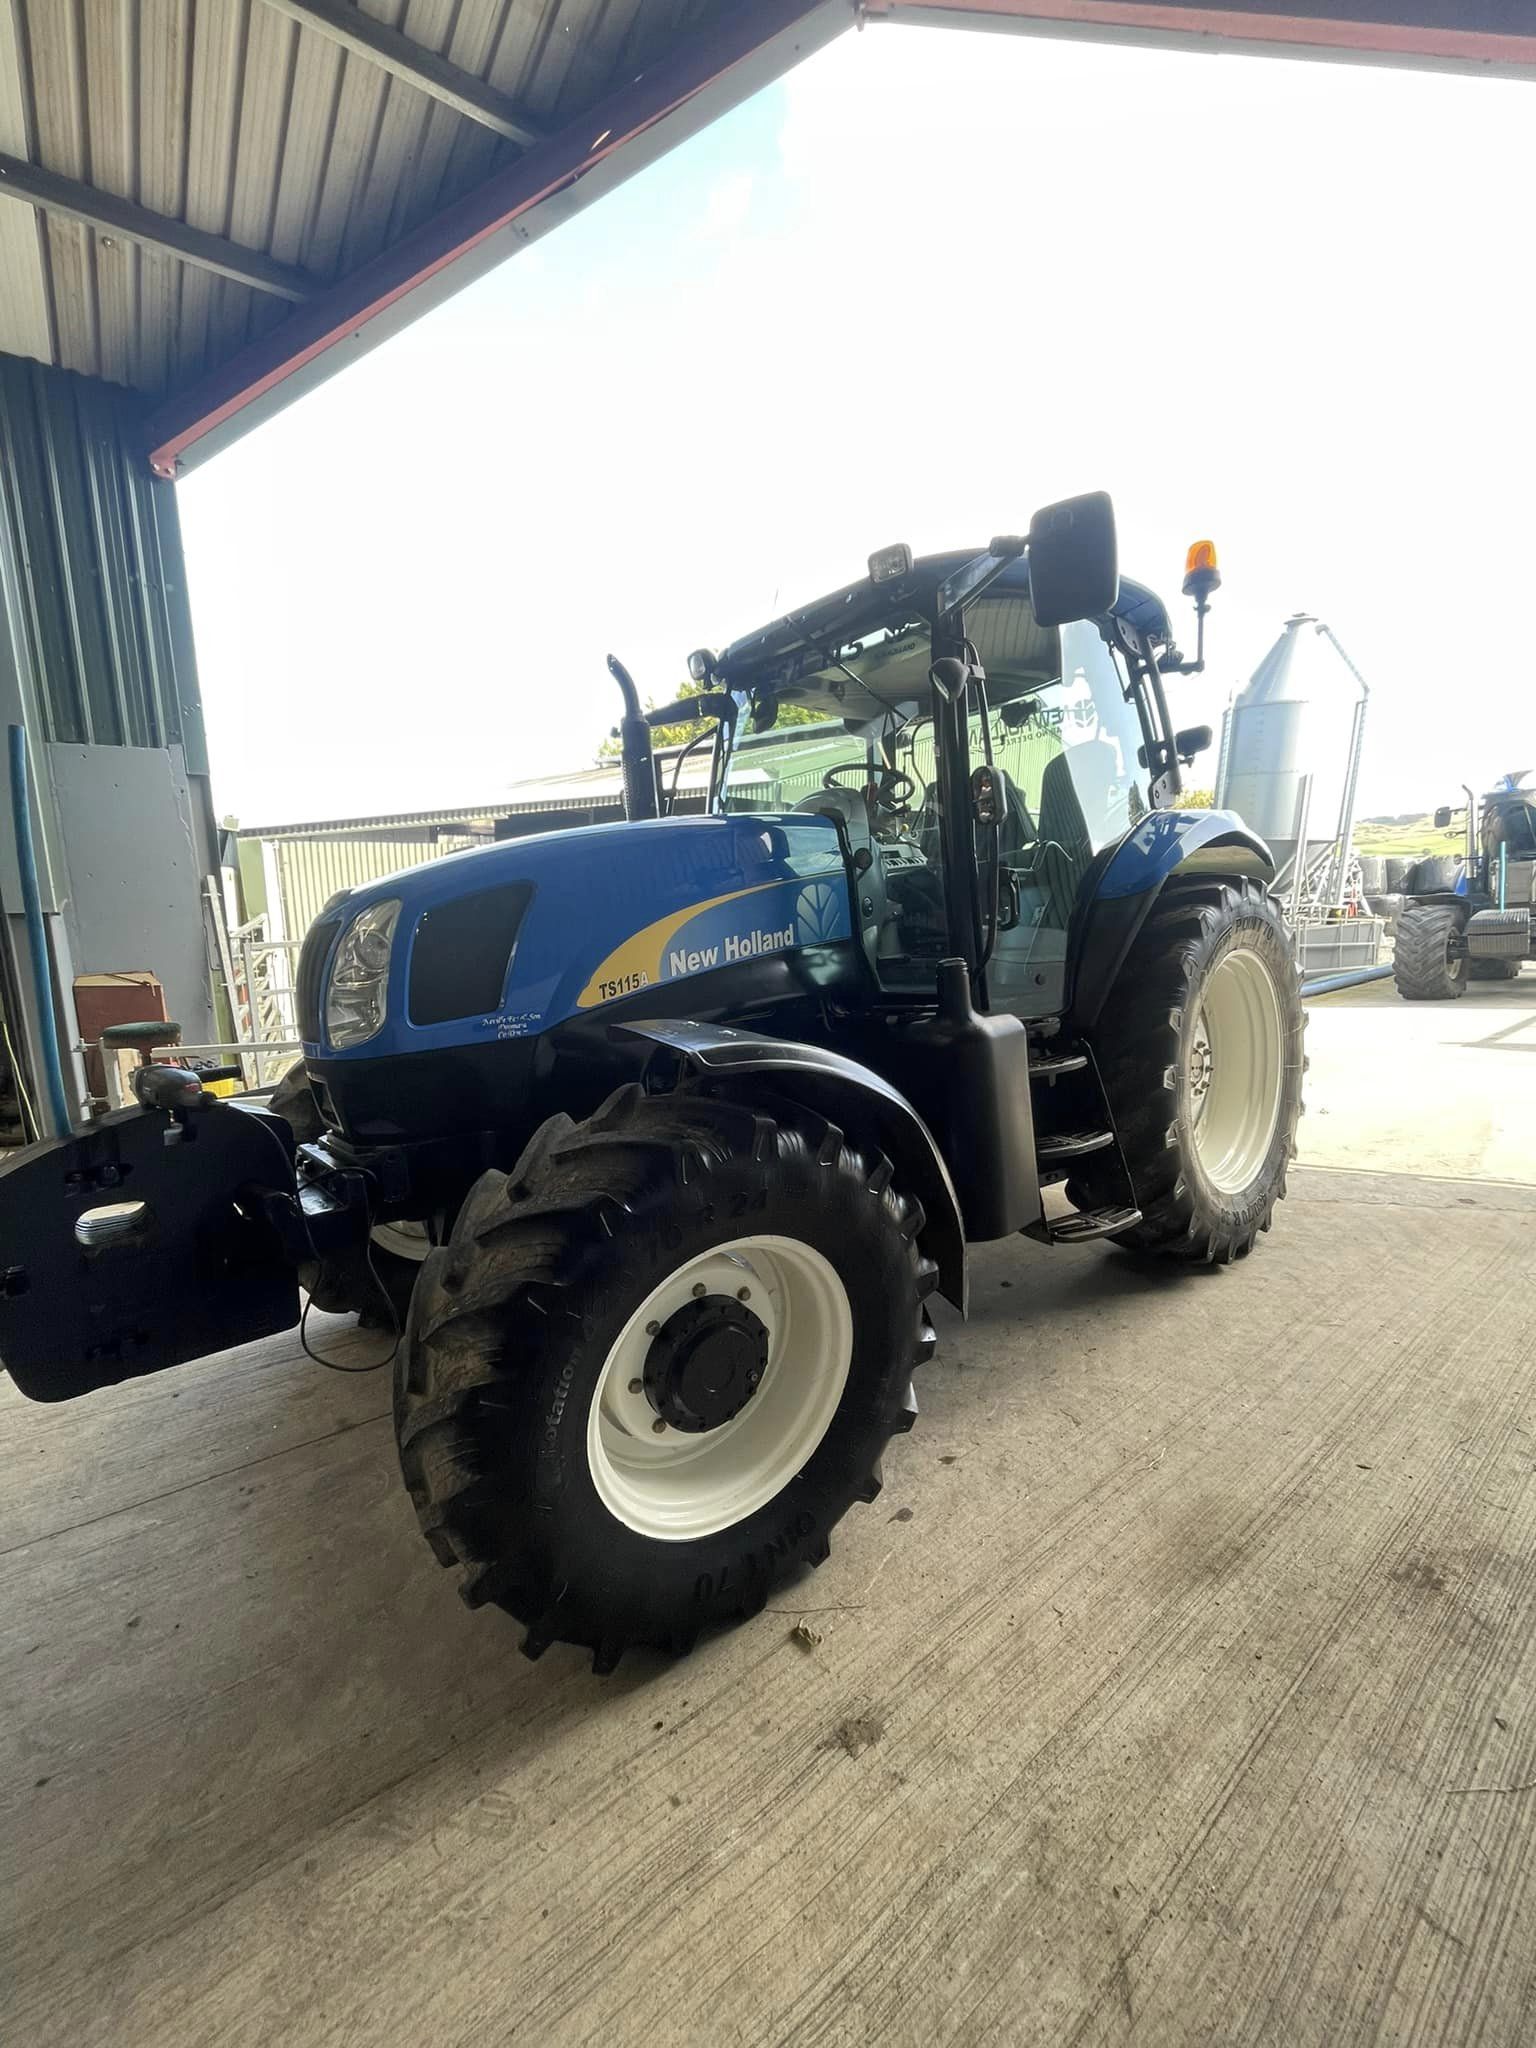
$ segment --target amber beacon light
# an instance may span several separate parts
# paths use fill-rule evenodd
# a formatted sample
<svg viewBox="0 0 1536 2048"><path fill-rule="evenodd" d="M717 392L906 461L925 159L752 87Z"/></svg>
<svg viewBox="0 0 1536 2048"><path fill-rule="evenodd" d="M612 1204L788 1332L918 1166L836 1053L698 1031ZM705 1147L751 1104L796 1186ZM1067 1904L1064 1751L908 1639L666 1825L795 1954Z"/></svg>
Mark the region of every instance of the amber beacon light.
<svg viewBox="0 0 1536 2048"><path fill-rule="evenodd" d="M1183 593L1194 598L1201 608L1221 585L1216 546L1210 539L1195 541L1187 551L1183 587Z"/></svg>

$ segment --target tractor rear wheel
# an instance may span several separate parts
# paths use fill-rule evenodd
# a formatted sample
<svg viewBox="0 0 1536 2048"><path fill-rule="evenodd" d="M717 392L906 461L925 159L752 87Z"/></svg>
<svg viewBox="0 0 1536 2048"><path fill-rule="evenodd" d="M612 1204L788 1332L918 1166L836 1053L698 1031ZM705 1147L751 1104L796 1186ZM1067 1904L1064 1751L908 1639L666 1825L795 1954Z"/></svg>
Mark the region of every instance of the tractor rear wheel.
<svg viewBox="0 0 1536 2048"><path fill-rule="evenodd" d="M588 1648L602 1672L631 1644L685 1652L701 1629L757 1613L777 1580L827 1558L831 1531L853 1503L879 1493L881 1452L916 1416L910 1377L935 1346L924 1305L937 1273L917 1248L923 1210L892 1187L889 1161L852 1145L832 1123L792 1106L761 1107L691 1096L657 1097L628 1085L581 1125L560 1114L544 1125L510 1176L487 1172L467 1197L448 1244L426 1259L396 1373L395 1420L402 1467L424 1534L442 1565L465 1567L460 1591L470 1606L497 1603L528 1627L522 1648L534 1657L556 1639Z"/></svg>
<svg viewBox="0 0 1536 2048"><path fill-rule="evenodd" d="M1283 1195L1301 1106L1304 1018L1289 937L1270 897L1257 883L1245 881L1171 884L1132 945L1095 1040L1097 1057L1142 1219L1113 1239L1129 1249L1207 1263L1245 1257ZM1067 1190L1080 1207L1090 1208L1122 1197L1086 1170Z"/></svg>
<svg viewBox="0 0 1536 2048"><path fill-rule="evenodd" d="M1520 964L1518 960L1503 958L1473 958L1467 962L1470 979L1474 981L1498 982L1516 980L1520 971Z"/></svg>
<svg viewBox="0 0 1536 2048"><path fill-rule="evenodd" d="M1465 953L1452 953L1451 944L1459 932L1458 913L1446 907L1415 905L1404 912L1397 922L1393 967L1397 993L1408 1001L1455 999L1464 995L1469 979L1469 963Z"/></svg>

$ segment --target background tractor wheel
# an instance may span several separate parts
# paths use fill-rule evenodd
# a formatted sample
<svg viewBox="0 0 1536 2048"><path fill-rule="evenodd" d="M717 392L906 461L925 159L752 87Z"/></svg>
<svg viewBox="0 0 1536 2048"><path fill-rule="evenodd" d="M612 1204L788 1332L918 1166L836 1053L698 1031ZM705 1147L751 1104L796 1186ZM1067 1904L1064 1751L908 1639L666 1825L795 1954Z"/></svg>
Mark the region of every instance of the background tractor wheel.
<svg viewBox="0 0 1536 2048"><path fill-rule="evenodd" d="M1398 919L1394 951L1394 978L1399 996L1414 1001L1461 998L1467 988L1469 963L1464 954L1452 955L1449 948L1460 927L1456 912L1446 907L1413 905Z"/></svg>
<svg viewBox="0 0 1536 2048"><path fill-rule="evenodd" d="M1467 960L1469 978L1474 981L1495 982L1516 980L1520 971L1520 963L1512 959L1485 958Z"/></svg>
<svg viewBox="0 0 1536 2048"><path fill-rule="evenodd" d="M357 1313L361 1327L404 1330L412 1290L430 1242L424 1225L393 1222L376 1226L366 1254L361 1248L305 1262L299 1269L300 1282L317 1308L328 1313ZM302 1060L285 1072L269 1099L269 1109L289 1122L298 1143L316 1142L325 1131Z"/></svg>
<svg viewBox="0 0 1536 2048"><path fill-rule="evenodd" d="M1283 1195L1301 1103L1304 1019L1289 937L1271 900L1259 884L1246 882L1170 885L1130 949L1096 1037L1096 1053L1143 1220L1114 1238L1127 1248L1192 1260L1229 1262L1247 1253ZM1081 1208L1123 1198L1086 1170L1067 1191Z"/></svg>
<svg viewBox="0 0 1536 2048"><path fill-rule="evenodd" d="M541 1128L511 1176L487 1172L468 1196L448 1244L427 1257L396 1372L396 1426L403 1471L424 1533L441 1563L467 1567L460 1591L471 1606L494 1601L527 1625L530 1656L559 1639L592 1649L595 1669L608 1671L631 1643L684 1653L702 1628L756 1613L779 1578L828 1556L830 1533L853 1502L879 1493L881 1451L916 1416L910 1377L935 1346L923 1304L938 1275L917 1249L923 1211L892 1188L889 1162L855 1148L827 1121L787 1105L770 1111L710 1098L648 1096L630 1085L580 1126L559 1115Z"/></svg>

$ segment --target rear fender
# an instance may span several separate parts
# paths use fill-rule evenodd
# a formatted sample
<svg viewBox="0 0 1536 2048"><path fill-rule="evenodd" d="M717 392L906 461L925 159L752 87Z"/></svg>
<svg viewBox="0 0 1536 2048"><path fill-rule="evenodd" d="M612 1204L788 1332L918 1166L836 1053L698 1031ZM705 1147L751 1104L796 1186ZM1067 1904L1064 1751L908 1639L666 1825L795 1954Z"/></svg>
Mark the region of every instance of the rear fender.
<svg viewBox="0 0 1536 2048"><path fill-rule="evenodd" d="M696 1074L730 1086L732 1092L772 1091L831 1118L854 1136L875 1141L890 1158L898 1185L921 1201L925 1215L924 1246L939 1268L939 1291L963 1314L966 1309L968 1277L965 1236L957 1194L934 1136L907 1098L875 1072L831 1049L796 1041L775 1040L750 1031L689 1021L658 1019L624 1023L616 1029L645 1039L678 1055Z"/></svg>
<svg viewBox="0 0 1536 2048"><path fill-rule="evenodd" d="M300 1319L296 1268L262 1205L294 1194L293 1134L282 1118L209 1098L178 1121L165 1111L134 1108L114 1112L80 1133L32 1146L0 1167L0 1361L23 1394L40 1401L64 1400L292 1327Z"/></svg>
<svg viewBox="0 0 1536 2048"><path fill-rule="evenodd" d="M1071 1023L1074 1030L1092 1031L1132 945L1166 885L1172 880L1252 878L1268 887L1275 878L1275 863L1266 843L1229 810L1153 812L1143 819L1102 861L1087 907L1078 917L1072 939Z"/></svg>

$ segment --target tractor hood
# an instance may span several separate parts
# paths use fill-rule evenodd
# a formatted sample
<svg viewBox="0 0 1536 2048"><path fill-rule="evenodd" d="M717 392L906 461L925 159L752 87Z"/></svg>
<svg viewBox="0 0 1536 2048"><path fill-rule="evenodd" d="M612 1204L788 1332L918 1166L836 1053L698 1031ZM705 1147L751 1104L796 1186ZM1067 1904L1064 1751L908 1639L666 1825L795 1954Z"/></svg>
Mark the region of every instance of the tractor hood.
<svg viewBox="0 0 1536 2048"><path fill-rule="evenodd" d="M539 835L443 858L332 898L306 936L297 978L300 1029L307 1059L366 1060L536 1036L558 1023L641 991L738 962L843 943L852 935L851 902L834 825L821 816L665 818Z"/></svg>

